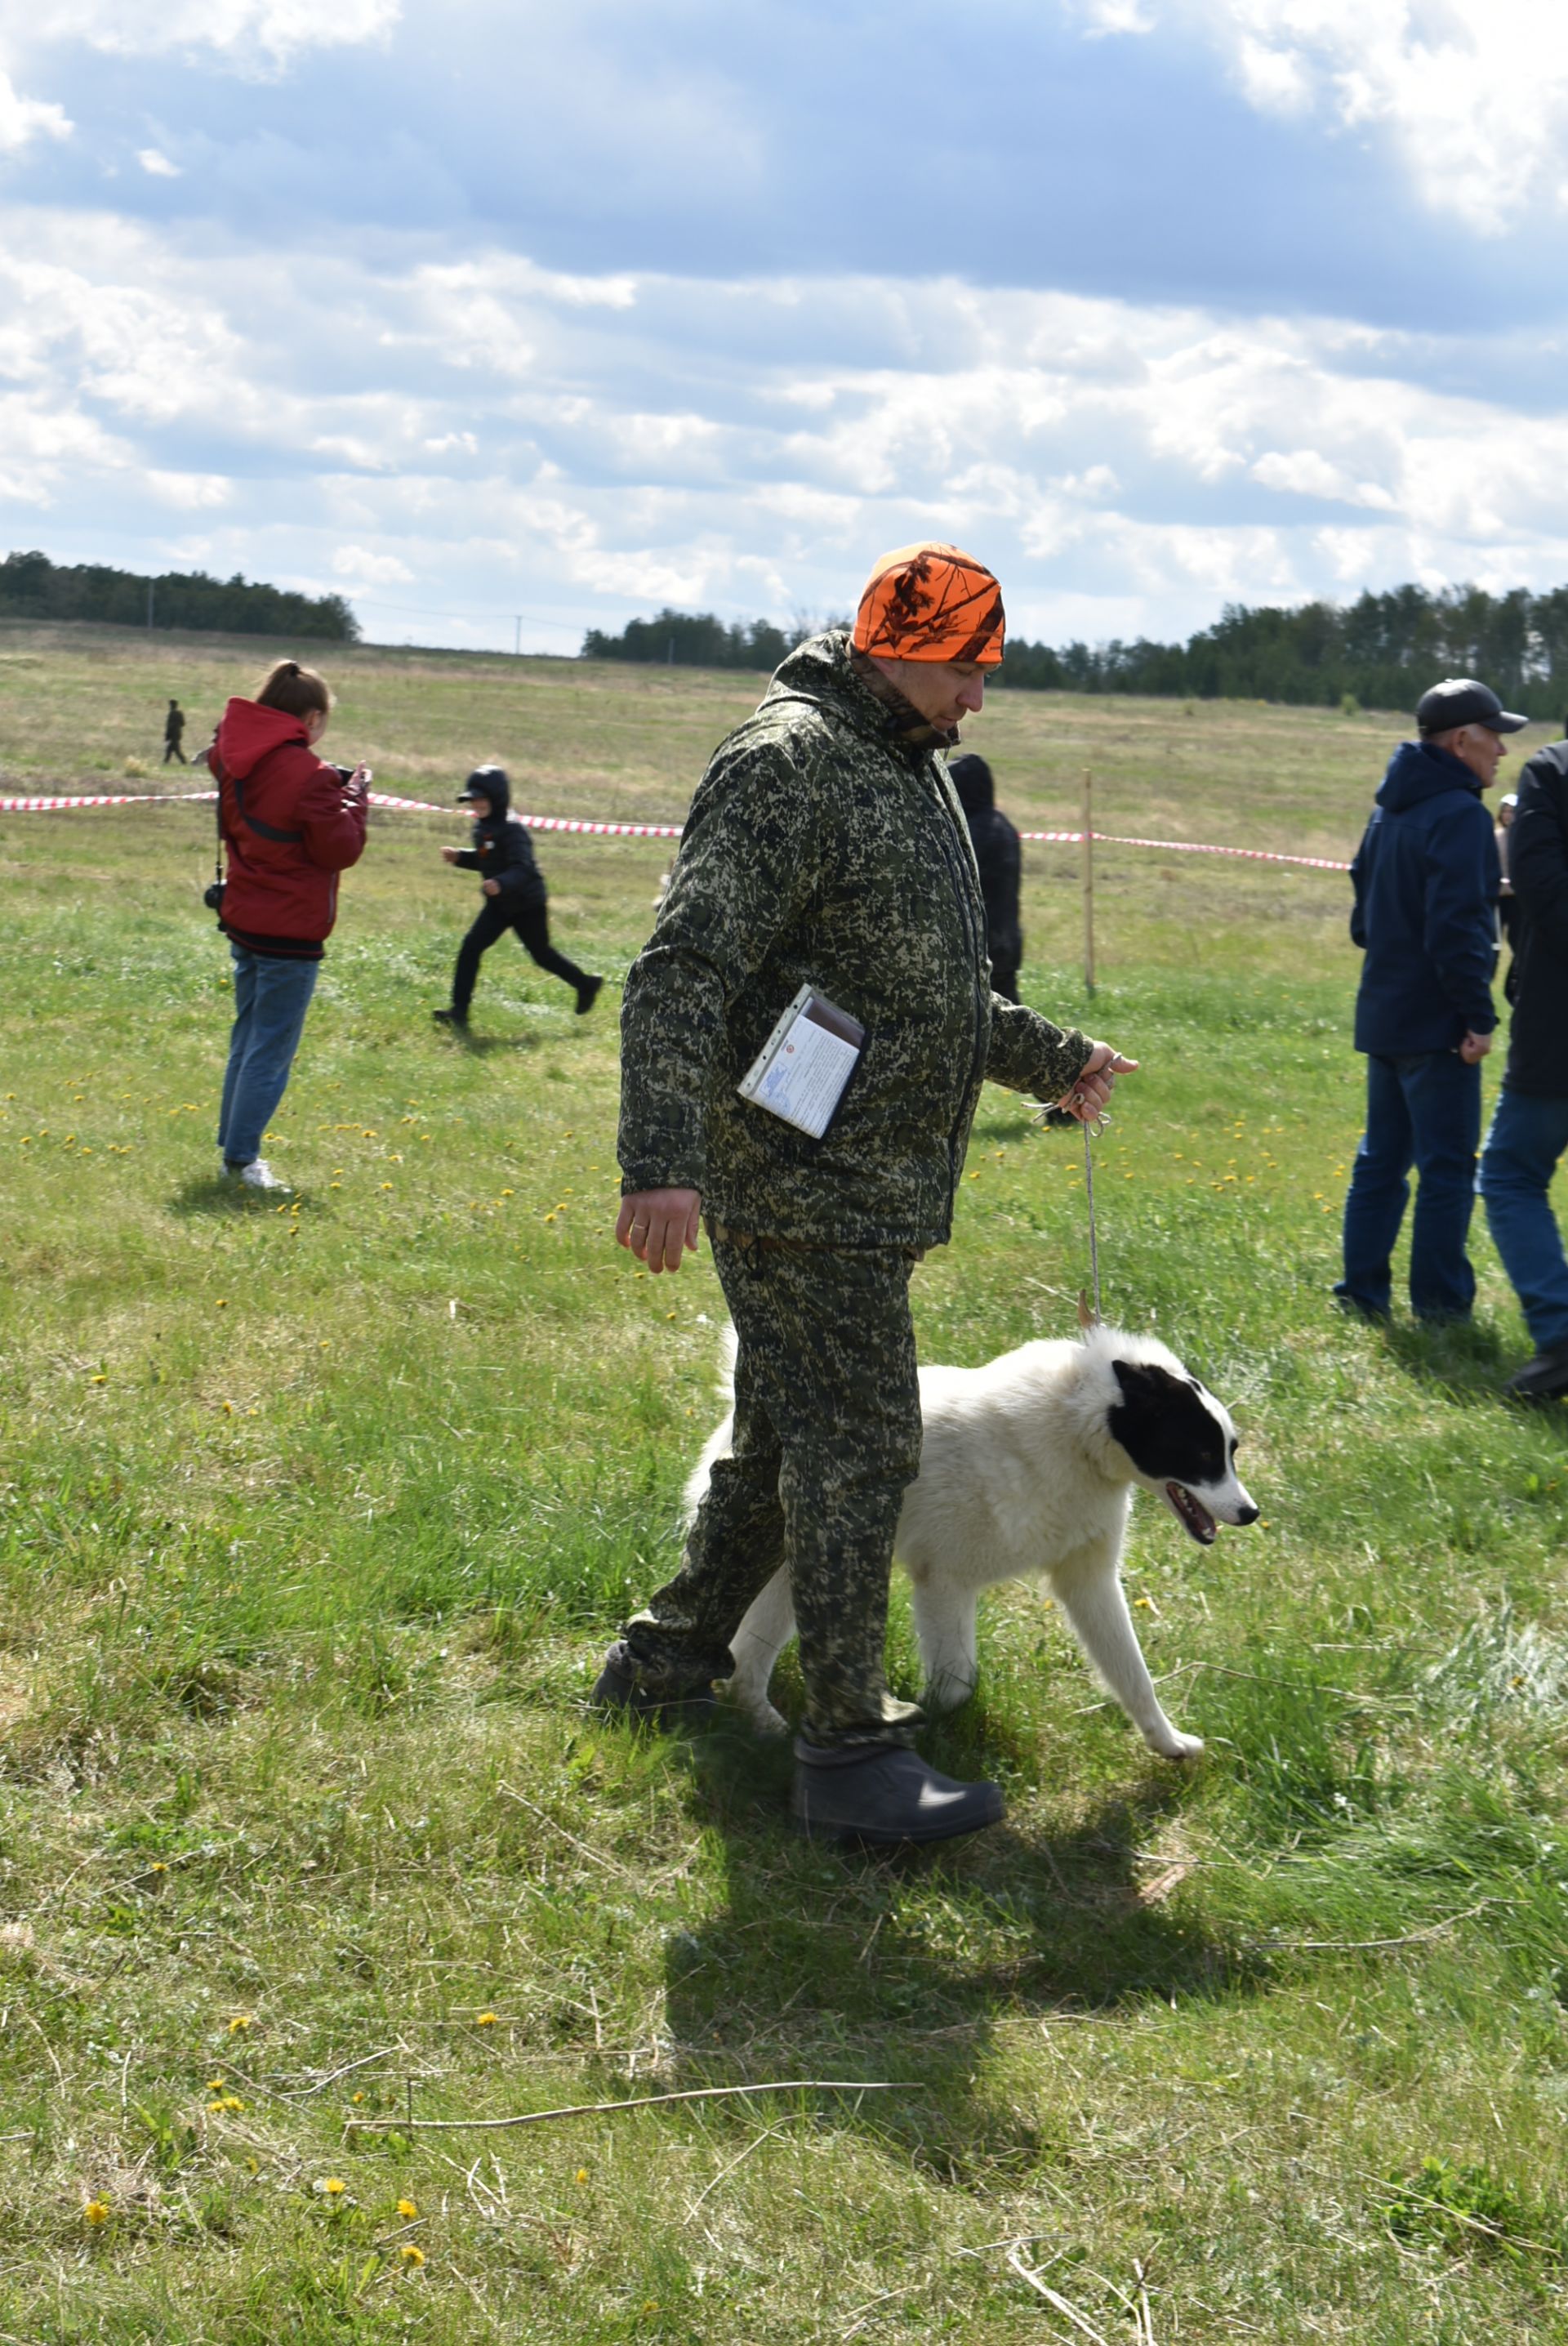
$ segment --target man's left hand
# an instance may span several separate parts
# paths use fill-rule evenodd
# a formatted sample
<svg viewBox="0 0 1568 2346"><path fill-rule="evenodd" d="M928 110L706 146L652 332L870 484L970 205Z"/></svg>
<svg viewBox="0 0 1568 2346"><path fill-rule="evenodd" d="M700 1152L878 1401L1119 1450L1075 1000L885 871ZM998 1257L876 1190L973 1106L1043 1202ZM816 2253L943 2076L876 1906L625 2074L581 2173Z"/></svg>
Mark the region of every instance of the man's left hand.
<svg viewBox="0 0 1568 2346"><path fill-rule="evenodd" d="M1471 1030L1467 1032L1458 1048L1460 1056L1464 1063L1473 1065L1490 1054L1492 1046L1492 1036L1491 1032L1481 1034Z"/></svg>
<svg viewBox="0 0 1568 2346"><path fill-rule="evenodd" d="M1070 1090L1055 1105L1060 1111L1080 1122L1089 1123L1106 1113L1117 1076L1138 1071L1138 1063L1123 1056L1107 1043L1095 1043L1089 1058Z"/></svg>
<svg viewBox="0 0 1568 2346"><path fill-rule="evenodd" d="M501 892L499 882L493 878L486 878L482 884L482 891L487 897L495 898Z"/></svg>

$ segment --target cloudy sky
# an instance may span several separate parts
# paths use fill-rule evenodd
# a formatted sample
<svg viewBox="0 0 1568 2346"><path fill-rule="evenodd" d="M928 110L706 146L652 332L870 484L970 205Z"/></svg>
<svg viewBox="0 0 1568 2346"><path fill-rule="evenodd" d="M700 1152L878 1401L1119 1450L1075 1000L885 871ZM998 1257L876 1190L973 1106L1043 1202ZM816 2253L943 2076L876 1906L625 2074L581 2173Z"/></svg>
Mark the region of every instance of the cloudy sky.
<svg viewBox="0 0 1568 2346"><path fill-rule="evenodd" d="M666 602L742 617L841 611L880 549L923 534L956 537L998 568L1014 630L1050 640L1189 633L1230 600L1291 600L1413 579L1542 586L1568 582L1568 16L1562 0L992 0L984 11L873 0L0 0L0 546L142 568L197 566L348 594L373 639L558 650Z"/></svg>

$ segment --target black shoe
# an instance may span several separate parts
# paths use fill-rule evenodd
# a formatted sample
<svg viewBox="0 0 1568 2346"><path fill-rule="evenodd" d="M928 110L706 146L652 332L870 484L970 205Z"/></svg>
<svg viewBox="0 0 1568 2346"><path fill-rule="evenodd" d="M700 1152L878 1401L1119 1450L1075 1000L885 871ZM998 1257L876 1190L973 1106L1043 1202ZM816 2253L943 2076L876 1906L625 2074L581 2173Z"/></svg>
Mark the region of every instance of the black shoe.
<svg viewBox="0 0 1568 2346"><path fill-rule="evenodd" d="M466 1032L469 1025L467 1015L453 1008L441 1008L433 1011L432 1015L433 1021L461 1032Z"/></svg>
<svg viewBox="0 0 1568 2346"><path fill-rule="evenodd" d="M825 1749L796 1739L792 1812L799 1828L809 1836L880 1845L928 1842L963 1835L1002 1821L1005 1810L1000 1788L991 1783L961 1784L940 1774L908 1748L881 1744Z"/></svg>
<svg viewBox="0 0 1568 2346"><path fill-rule="evenodd" d="M1504 1391L1519 1398L1530 1400L1550 1400L1568 1394L1568 1343L1541 1351L1505 1384Z"/></svg>
<svg viewBox="0 0 1568 2346"><path fill-rule="evenodd" d="M1346 1316L1358 1318L1373 1326L1387 1327L1392 1324L1392 1313L1389 1308L1377 1306L1355 1295L1342 1287L1337 1287L1331 1291L1333 1302Z"/></svg>
<svg viewBox="0 0 1568 2346"><path fill-rule="evenodd" d="M604 978L600 975L588 975L577 988L575 1005L575 1014L582 1016L591 1010L604 984Z"/></svg>
<svg viewBox="0 0 1568 2346"><path fill-rule="evenodd" d="M638 1685L626 1641L618 1639L608 1650L588 1700L596 1708L665 1726L683 1720L700 1722L717 1711L718 1702L711 1681L695 1680L654 1693Z"/></svg>

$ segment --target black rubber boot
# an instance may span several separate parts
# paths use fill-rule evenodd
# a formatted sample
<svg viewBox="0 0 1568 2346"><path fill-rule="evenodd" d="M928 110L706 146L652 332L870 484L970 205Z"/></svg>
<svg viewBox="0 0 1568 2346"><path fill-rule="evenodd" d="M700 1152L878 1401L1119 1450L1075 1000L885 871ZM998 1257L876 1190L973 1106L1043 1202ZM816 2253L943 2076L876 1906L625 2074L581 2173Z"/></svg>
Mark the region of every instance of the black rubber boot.
<svg viewBox="0 0 1568 2346"><path fill-rule="evenodd" d="M604 981L602 975L586 975L576 990L575 1015L582 1015L587 1014L592 1008L603 986Z"/></svg>
<svg viewBox="0 0 1568 2346"><path fill-rule="evenodd" d="M810 1837L881 1845L930 1842L967 1834L1001 1821L1004 1812L1002 1790L993 1783L961 1784L940 1774L908 1748L881 1744L826 1749L796 1739L792 1811L798 1826Z"/></svg>
<svg viewBox="0 0 1568 2346"><path fill-rule="evenodd" d="M661 1725L672 1725L683 1720L698 1724L712 1716L718 1707L711 1681L696 1680L654 1694L637 1684L628 1649L623 1640L617 1640L608 1650L588 1700L596 1708Z"/></svg>
<svg viewBox="0 0 1568 2346"><path fill-rule="evenodd" d="M1504 1390L1517 1398L1536 1401L1555 1399L1568 1394L1568 1344L1541 1351L1506 1383Z"/></svg>

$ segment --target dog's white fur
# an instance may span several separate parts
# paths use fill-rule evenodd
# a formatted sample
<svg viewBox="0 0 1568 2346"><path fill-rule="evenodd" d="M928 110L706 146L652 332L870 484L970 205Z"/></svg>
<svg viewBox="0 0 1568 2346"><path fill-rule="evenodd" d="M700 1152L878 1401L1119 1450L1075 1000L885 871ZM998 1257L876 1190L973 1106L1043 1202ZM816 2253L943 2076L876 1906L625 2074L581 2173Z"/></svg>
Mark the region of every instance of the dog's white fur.
<svg viewBox="0 0 1568 2346"><path fill-rule="evenodd" d="M923 1433L920 1475L906 1492L896 1535L895 1557L912 1582L912 1611L927 1680L922 1701L936 1711L953 1708L971 1695L977 1681L976 1612L981 1589L1013 1578L1041 1582L1064 1610L1092 1665L1155 1752L1172 1760L1194 1758L1204 1746L1167 1719L1145 1663L1120 1581L1120 1558L1134 1485L1155 1491L1192 1530L1167 1482L1141 1473L1109 1431L1109 1415L1124 1399L1113 1363L1161 1368L1196 1390L1223 1434L1224 1476L1181 1485L1217 1522L1250 1523L1258 1512L1234 1472L1232 1421L1223 1407L1156 1339L1092 1325L1081 1340L1033 1341L975 1370L934 1366L919 1372ZM796 1627L787 1572L780 1567L750 1606L731 1644L736 1666L729 1690L756 1729L777 1733L786 1726L767 1696L773 1666ZM706 1493L711 1464L729 1452L732 1421L728 1415L708 1442L685 1488L688 1519ZM732 1392L735 1337L728 1330L722 1389Z"/></svg>

